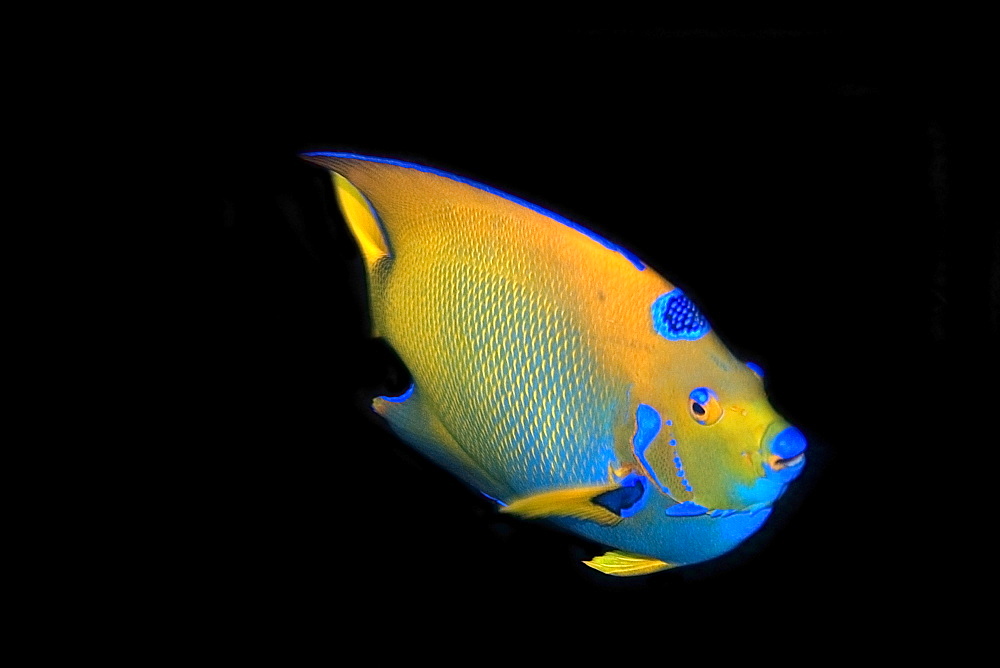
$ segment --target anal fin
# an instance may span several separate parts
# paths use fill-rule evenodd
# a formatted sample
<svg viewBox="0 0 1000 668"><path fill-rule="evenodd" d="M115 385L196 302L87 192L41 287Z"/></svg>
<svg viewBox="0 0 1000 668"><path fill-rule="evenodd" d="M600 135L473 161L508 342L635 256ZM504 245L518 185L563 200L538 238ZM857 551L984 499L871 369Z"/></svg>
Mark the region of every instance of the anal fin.
<svg viewBox="0 0 1000 668"><path fill-rule="evenodd" d="M500 510L504 513L515 514L528 519L551 517L569 517L577 519L594 521L602 525L611 526L621 521L622 517L607 508L593 502L594 498L618 488L616 484L566 489L562 489L536 494L513 501Z"/></svg>
<svg viewBox="0 0 1000 668"><path fill-rule="evenodd" d="M606 574L621 577L629 577L650 574L674 567L677 565L653 558L623 551L613 550L596 557L591 561L583 561L585 565Z"/></svg>

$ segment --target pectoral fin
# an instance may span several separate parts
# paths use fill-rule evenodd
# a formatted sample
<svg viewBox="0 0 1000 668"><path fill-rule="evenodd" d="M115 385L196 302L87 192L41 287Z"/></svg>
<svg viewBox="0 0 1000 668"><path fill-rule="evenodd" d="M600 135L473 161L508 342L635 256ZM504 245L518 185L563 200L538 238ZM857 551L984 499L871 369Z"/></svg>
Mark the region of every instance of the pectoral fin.
<svg viewBox="0 0 1000 668"><path fill-rule="evenodd" d="M591 561L583 561L584 564L601 572L610 575L622 577L628 577L648 574L675 567L676 565L656 559L622 551L613 550L596 557Z"/></svg>
<svg viewBox="0 0 1000 668"><path fill-rule="evenodd" d="M618 484L605 485L549 491L515 500L505 507L500 512L515 514L528 519L551 517L570 517L583 520L590 520L606 526L613 526L622 520L621 516L594 502L595 498L618 488Z"/></svg>

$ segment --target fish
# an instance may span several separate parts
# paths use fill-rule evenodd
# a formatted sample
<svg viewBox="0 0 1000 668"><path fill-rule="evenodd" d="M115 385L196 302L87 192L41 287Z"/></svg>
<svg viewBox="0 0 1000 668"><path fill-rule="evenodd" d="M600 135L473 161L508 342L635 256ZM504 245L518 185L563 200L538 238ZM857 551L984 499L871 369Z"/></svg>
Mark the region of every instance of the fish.
<svg viewBox="0 0 1000 668"><path fill-rule="evenodd" d="M710 560L732 550L763 526L777 500L804 469L807 437L772 408L765 392L761 366L734 358L690 297L631 252L563 216L477 181L422 164L346 152L312 151L300 157L328 171L340 210L359 248L365 266L372 335L384 339L408 369L412 382L402 395L373 397L372 408L399 438L491 500L502 514L546 521L611 549L582 563L610 576L639 576Z"/></svg>

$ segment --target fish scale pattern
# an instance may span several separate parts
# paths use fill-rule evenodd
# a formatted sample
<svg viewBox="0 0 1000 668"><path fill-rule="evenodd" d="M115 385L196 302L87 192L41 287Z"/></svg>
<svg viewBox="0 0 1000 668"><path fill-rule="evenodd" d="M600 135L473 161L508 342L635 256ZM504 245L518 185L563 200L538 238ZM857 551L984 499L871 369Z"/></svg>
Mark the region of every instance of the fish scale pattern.
<svg viewBox="0 0 1000 668"><path fill-rule="evenodd" d="M611 390L595 381L599 376L583 334L572 327L568 315L555 298L531 288L531 266L521 266L506 276L484 269L482 263L464 262L437 265L426 277L431 294L441 295L439 340L416 351L423 358L442 345L448 345L449 366L438 370L444 382L434 382L434 405L443 423L467 453L496 478L506 480L515 493L527 493L548 488L606 482L608 464L614 460L612 426L616 403ZM434 361L417 359L417 366L428 368Z"/></svg>

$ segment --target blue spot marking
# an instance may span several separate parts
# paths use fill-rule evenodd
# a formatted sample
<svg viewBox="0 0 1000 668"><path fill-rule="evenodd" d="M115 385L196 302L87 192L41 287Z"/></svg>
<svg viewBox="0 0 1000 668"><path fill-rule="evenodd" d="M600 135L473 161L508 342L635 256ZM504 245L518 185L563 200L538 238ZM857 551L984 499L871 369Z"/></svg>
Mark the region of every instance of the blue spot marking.
<svg viewBox="0 0 1000 668"><path fill-rule="evenodd" d="M676 475L680 478L684 489L689 492L693 492L693 489L685 476L685 472L683 469L683 464L680 456L675 450L675 456L673 459L673 463L677 471ZM670 438L668 442L670 446L677 447L677 440L673 437L674 435L671 431L669 434ZM672 420L666 420L664 424L668 425L672 425ZM668 495L670 492L664 488Z"/></svg>
<svg viewBox="0 0 1000 668"><path fill-rule="evenodd" d="M492 496L480 490L480 493L487 498L490 499L500 505L505 507L508 505L503 502L495 497Z"/></svg>
<svg viewBox="0 0 1000 668"><path fill-rule="evenodd" d="M636 432L632 440L635 455L645 469L649 473L656 484L668 494L669 490L659 481L656 473L650 465L645 456L645 450L660 431L661 421L659 413L652 407L646 404L639 404L636 413Z"/></svg>
<svg viewBox="0 0 1000 668"><path fill-rule="evenodd" d="M436 175L469 185L489 193L503 198L532 210L581 233L605 247L621 255L640 271L644 270L646 266L636 255L604 238L592 231L562 216L522 199L476 181L427 166L393 159L341 152L305 152L302 156L310 156L331 157L362 160L369 162L394 165Z"/></svg>
<svg viewBox="0 0 1000 668"><path fill-rule="evenodd" d="M753 362L746 362L746 366L752 370L756 375L762 378L765 376L764 371L761 366Z"/></svg>
<svg viewBox="0 0 1000 668"><path fill-rule="evenodd" d="M670 340L697 340L709 332L711 328L707 321L694 304L679 288L675 289L658 297L652 305L652 317L654 328L660 335Z"/></svg>
<svg viewBox="0 0 1000 668"><path fill-rule="evenodd" d="M400 403L404 402L411 397L414 391L415 387L415 383L410 382L412 383L407 390L403 394L396 397L384 396L379 397L386 401L396 403Z"/></svg>
<svg viewBox="0 0 1000 668"><path fill-rule="evenodd" d="M677 504L665 510L665 514L675 517L685 517L690 516L703 515L708 512L708 508L695 503L691 501L687 501L682 503Z"/></svg>
<svg viewBox="0 0 1000 668"><path fill-rule="evenodd" d="M684 489L689 492L693 492L693 489L686 477L686 473L683 468L682 460L679 454L675 454L673 460L676 470L676 476L680 478ZM676 440L672 438L669 442L671 446L676 446Z"/></svg>
<svg viewBox="0 0 1000 668"><path fill-rule="evenodd" d="M632 473L621 481L622 486L617 489L605 492L593 498L592 502L613 512L624 518L632 517L644 507L647 496L647 488L643 477Z"/></svg>

